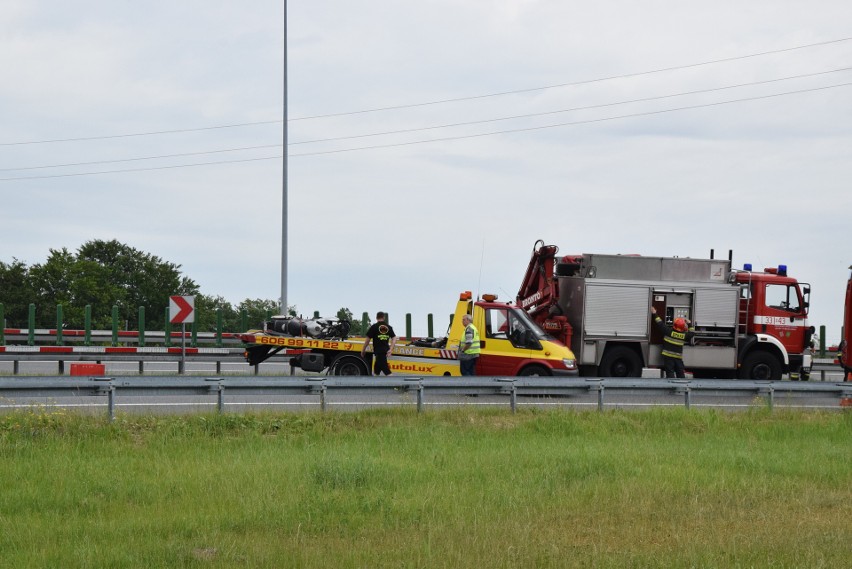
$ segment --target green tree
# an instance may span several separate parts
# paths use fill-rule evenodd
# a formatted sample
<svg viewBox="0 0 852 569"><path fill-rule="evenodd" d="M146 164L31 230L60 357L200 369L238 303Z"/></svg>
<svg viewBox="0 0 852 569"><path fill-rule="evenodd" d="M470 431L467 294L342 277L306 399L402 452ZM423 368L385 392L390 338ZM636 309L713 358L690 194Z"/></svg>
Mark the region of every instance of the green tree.
<svg viewBox="0 0 852 569"><path fill-rule="evenodd" d="M112 286L118 289L114 303L119 306L120 319L127 322L130 328L138 327L138 308L143 305L146 310L146 329L162 329L161 317L169 305L169 295L199 295L199 286L191 279L180 274L181 265L164 261L160 258L116 241L93 240L86 243L79 248L77 257L79 261L88 261L98 264L107 271L108 279ZM111 305L106 309L111 311Z"/></svg>
<svg viewBox="0 0 852 569"><path fill-rule="evenodd" d="M51 327L56 324L55 306L60 303L63 307L64 324L71 328L83 328L85 305L91 305L93 318L92 324L93 328L108 328L111 324L111 310L105 307L124 302L124 291L112 284L109 272L105 267L91 261L81 261L66 249L57 250L51 249L46 263L34 265L30 270L30 281L35 297L34 301L39 308L37 315L37 327Z"/></svg>
<svg viewBox="0 0 852 569"><path fill-rule="evenodd" d="M29 303L37 305L36 327L51 328L56 324L56 304L62 304L64 324L70 328L84 328L85 305L92 308L92 327L96 329L110 329L112 320L112 306L118 306L120 323L130 329L138 329L139 306L145 306L145 329L162 330L170 295L192 295L196 297L196 323L199 331L216 331L217 311L221 311L224 332L244 331L243 321L250 328L259 328L268 317L279 313L278 302L266 299L246 299L235 306L222 297L201 294L198 285L180 272L180 266L116 241L93 240L82 245L75 254L66 249L51 249L47 261L30 267L15 258L9 264L0 262L0 301L3 305L6 318L10 326L24 328L27 324ZM296 306L289 306L288 314L296 316Z"/></svg>
<svg viewBox="0 0 852 569"><path fill-rule="evenodd" d="M276 315L280 314L280 310L279 303L275 301L266 299L245 299L238 305L238 313L245 311L247 317L248 329L260 328L270 315ZM296 306L288 306L288 312L290 316L296 316Z"/></svg>
<svg viewBox="0 0 852 569"><path fill-rule="evenodd" d="M0 301L4 306L5 317L9 327L22 328L26 327L28 320L28 307L30 303L35 302L35 295L33 290L29 273L29 269L25 263L14 258L10 264L0 262ZM0 322L0 327L5 323Z"/></svg>
<svg viewBox="0 0 852 569"><path fill-rule="evenodd" d="M368 315L365 328L361 318L355 318L351 310L345 307L343 307L337 311L336 317L341 320L348 320L351 324L350 331L350 335L355 336L364 336L371 323Z"/></svg>

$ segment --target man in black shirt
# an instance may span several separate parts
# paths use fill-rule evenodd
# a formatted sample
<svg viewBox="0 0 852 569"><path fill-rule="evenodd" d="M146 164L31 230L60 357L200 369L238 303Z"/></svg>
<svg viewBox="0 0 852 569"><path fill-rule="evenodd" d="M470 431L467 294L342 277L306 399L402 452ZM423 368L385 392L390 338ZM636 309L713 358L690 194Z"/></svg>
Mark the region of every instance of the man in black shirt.
<svg viewBox="0 0 852 569"><path fill-rule="evenodd" d="M372 325L368 330L366 334L366 340L362 349L361 354L362 358L366 357L366 352L371 340L373 343L373 374L379 376L382 372L386 375L391 375L391 371L386 358L391 354L396 342L396 337L392 327L385 322L386 313L379 311L376 316L377 322Z"/></svg>

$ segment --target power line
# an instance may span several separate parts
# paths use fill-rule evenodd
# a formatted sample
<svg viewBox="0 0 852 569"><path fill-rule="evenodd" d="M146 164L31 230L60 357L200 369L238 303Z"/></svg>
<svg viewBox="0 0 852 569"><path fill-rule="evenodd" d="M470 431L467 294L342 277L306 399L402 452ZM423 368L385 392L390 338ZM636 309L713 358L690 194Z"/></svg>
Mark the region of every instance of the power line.
<svg viewBox="0 0 852 569"><path fill-rule="evenodd" d="M652 70L558 84L465 97L453 98L420 103L375 108L356 111L309 116L292 119L292 121L335 117L384 111L411 108L448 103L465 101L516 94L520 94L556 88L582 85L618 79L630 78L721 63L751 58L838 43L852 40L852 36L839 39L756 53L678 66L674 66Z"/></svg>
<svg viewBox="0 0 852 569"><path fill-rule="evenodd" d="M25 177L0 178L0 182L7 181L13 181L43 179L73 177L107 174L161 170L212 165L236 163L259 161L281 159L281 155L277 156L218 161L189 164L139 168L104 171L61 174L37 176Z"/></svg>
<svg viewBox="0 0 852 569"><path fill-rule="evenodd" d="M623 115L555 124L475 134L416 141L401 143L344 149L297 154L290 154L291 157L301 157L357 151L415 145L436 142L441 142L482 137L489 136L542 130L561 127L596 123L628 118L634 118L687 110L691 110L735 103L759 100L795 94L824 90L852 85L851 82L841 84L781 93L703 104Z"/></svg>
<svg viewBox="0 0 852 569"><path fill-rule="evenodd" d="M601 104L584 106L558 110L471 121L424 127L338 137L293 142L289 145L298 145L347 140L379 136L417 132L462 126L466 126L526 118L530 118L577 111L610 107L640 102L644 102L697 94L707 93L744 87L753 86L822 75L852 70L852 66L845 68L760 81L692 91Z"/></svg>
<svg viewBox="0 0 852 569"><path fill-rule="evenodd" d="M179 129L121 134L71 138L16 142L0 143L0 146L15 146L67 142L74 142L109 139L137 137L166 134L170 134L205 131L208 130L223 129L270 124L281 123L284 121L280 119L273 120L222 125L195 128Z"/></svg>
<svg viewBox="0 0 852 569"><path fill-rule="evenodd" d="M600 104L557 110L504 117L415 128L364 134L294 142L290 142L288 146L356 139L396 134L400 134L489 123L551 115L583 110L612 107L620 105L651 101L690 95L706 93L810 77L852 70L852 66L837 69L793 76L692 91ZM0 169L0 172L20 171L41 169L127 162L212 154L281 147L281 144L264 145L184 153L180 153L122 159L94 161Z"/></svg>
<svg viewBox="0 0 852 569"><path fill-rule="evenodd" d="M745 59L850 41L852 37L838 39L738 56L696 63L592 79L573 82L479 95L384 107L337 113L291 118L288 122L361 114L426 106L532 92L556 88L581 85L618 79L635 77ZM183 133L281 123L283 119L201 127L108 135L0 143L0 147L69 142L75 142Z"/></svg>
<svg viewBox="0 0 852 569"><path fill-rule="evenodd" d="M8 168L0 169L0 172L18 171L53 168L116 163L159 159L168 158L194 156L250 150L281 147L281 144L273 144L271 145L264 145L236 148L194 152L186 153L179 153L162 155L109 160L93 161L71 163L48 165L44 165L16 168Z"/></svg>
<svg viewBox="0 0 852 569"><path fill-rule="evenodd" d="M442 142L532 131L571 126L583 125L622 119L656 115L673 112L718 106L766 99L797 94L820 91L852 85L852 82L833 85L799 90L745 98L638 113L578 121L475 134L389 144L297 154L291 154L290 157L300 157L379 149L408 146L438 142ZM0 178L0 182L94 175L180 168L235 163L280 159L282 155L249 159L228 160L191 164L92 172L24 177Z"/></svg>

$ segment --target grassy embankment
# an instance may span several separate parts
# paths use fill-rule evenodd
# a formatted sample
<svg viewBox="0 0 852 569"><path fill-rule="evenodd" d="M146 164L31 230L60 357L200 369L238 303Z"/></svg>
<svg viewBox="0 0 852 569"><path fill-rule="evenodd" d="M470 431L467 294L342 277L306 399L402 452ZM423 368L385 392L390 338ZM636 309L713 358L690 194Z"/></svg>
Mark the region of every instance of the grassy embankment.
<svg viewBox="0 0 852 569"><path fill-rule="evenodd" d="M421 414L405 409L352 413L162 417L120 417L112 425L99 418L43 412L0 415L0 563L5 567L765 567L842 567L852 556L852 413L769 413L762 409L739 413L671 409L642 412L510 412L467 409Z"/></svg>

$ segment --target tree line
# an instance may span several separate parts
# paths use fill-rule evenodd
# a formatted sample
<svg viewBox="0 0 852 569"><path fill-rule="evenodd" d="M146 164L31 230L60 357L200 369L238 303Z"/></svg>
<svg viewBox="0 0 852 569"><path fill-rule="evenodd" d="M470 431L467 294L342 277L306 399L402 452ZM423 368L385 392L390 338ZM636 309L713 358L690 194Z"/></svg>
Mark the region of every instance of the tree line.
<svg viewBox="0 0 852 569"><path fill-rule="evenodd" d="M84 329L85 306L91 306L91 328L96 329L111 329L113 306L117 307L120 321L128 330L139 330L139 307L145 307L144 330L163 330L165 323L165 314L171 295L195 295L195 317L197 330L210 331L217 329L217 314L221 313L223 329L227 331L242 331L244 320L250 328L257 328L270 315L280 313L278 302L270 299L246 299L235 305L221 297L202 294L197 283L181 273L181 266L117 241L91 240L80 246L75 253L66 248L49 250L49 255L45 263L30 265L13 258L10 263L0 262L0 299L8 327L23 328L28 325L30 303L36 305L35 324L36 328L54 328L57 324L56 305L62 305L63 325L70 329ZM361 322L352 318L352 312L342 307L336 316L353 320L353 333L360 331ZM292 316L296 314L294 306L287 309Z"/></svg>

